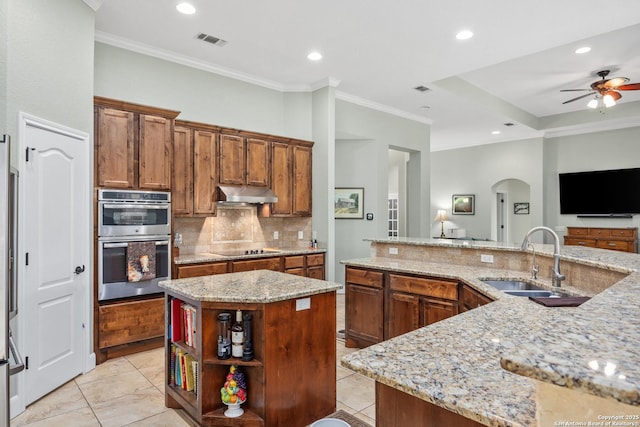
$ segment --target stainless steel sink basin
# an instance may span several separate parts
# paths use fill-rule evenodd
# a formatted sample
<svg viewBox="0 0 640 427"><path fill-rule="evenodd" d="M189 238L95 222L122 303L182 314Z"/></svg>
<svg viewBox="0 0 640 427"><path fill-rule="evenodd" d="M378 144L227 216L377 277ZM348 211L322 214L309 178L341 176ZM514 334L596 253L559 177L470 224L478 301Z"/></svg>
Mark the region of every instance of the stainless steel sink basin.
<svg viewBox="0 0 640 427"><path fill-rule="evenodd" d="M527 282L515 280L483 280L483 282L494 287L495 288L502 291L545 291L545 289Z"/></svg>
<svg viewBox="0 0 640 427"><path fill-rule="evenodd" d="M543 290L505 290L504 293L515 296L532 297L536 298L539 297L553 297L558 298L562 295L560 295L551 291Z"/></svg>

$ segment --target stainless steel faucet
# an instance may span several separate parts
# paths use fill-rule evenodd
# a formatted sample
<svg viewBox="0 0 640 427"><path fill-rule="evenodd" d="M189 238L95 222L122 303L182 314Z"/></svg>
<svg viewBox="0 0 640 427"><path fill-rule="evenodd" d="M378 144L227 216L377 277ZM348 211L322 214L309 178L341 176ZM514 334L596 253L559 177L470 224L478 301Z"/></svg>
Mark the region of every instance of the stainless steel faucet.
<svg viewBox="0 0 640 427"><path fill-rule="evenodd" d="M528 243L528 248L529 246L532 250L533 254L533 259L532 268L531 272L532 274L531 278L535 280L536 278L537 280L537 274L539 271L539 267L536 262L536 256L534 244Z"/></svg>
<svg viewBox="0 0 640 427"><path fill-rule="evenodd" d="M543 226L539 226L533 228L528 231L523 241L521 248L525 252L530 244L529 238L534 232L539 231L545 231L552 235L554 242L554 255L553 253L554 261L553 274L552 285L555 287L560 287L562 282L566 277L560 273L560 240L557 234L551 229L547 227ZM534 269L535 267L535 260L534 262ZM535 250L534 255L535 257Z"/></svg>

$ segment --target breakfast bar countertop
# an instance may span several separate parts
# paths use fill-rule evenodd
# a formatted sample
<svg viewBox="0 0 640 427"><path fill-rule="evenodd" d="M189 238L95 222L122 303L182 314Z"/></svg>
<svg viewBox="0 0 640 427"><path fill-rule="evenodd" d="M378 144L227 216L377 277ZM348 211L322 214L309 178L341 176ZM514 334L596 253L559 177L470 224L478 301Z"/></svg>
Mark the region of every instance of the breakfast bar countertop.
<svg viewBox="0 0 640 427"><path fill-rule="evenodd" d="M378 269L456 279L493 298L494 302L353 353L342 358L342 364L379 382L484 424L495 426L536 426L537 380L575 389L636 407L640 414L640 336L637 332L640 321L640 273L635 272L640 268L640 255L580 247L562 247L562 259L625 273L627 276L609 288L595 295L580 290L581 295L593 297L579 307L546 308L525 298L507 295L484 283L480 279L528 279L526 272L438 262L412 261L389 257L374 257L343 261L348 266ZM457 244L437 239L411 239L394 243L424 246L451 246ZM460 246L509 251L520 250L514 246L503 248L491 242L456 243ZM536 252L551 255L551 245L536 245ZM567 286L566 290L576 292L575 288Z"/></svg>

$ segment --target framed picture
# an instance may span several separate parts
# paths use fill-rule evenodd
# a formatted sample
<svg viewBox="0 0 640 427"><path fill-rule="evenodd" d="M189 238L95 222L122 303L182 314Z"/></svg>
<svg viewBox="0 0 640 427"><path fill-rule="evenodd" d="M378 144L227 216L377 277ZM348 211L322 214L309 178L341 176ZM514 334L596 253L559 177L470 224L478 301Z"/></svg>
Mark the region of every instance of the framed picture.
<svg viewBox="0 0 640 427"><path fill-rule="evenodd" d="M363 219L364 195L364 188L335 188L334 203L335 219Z"/></svg>
<svg viewBox="0 0 640 427"><path fill-rule="evenodd" d="M531 205L527 202L517 202L515 203L514 204L514 214L529 214L529 205Z"/></svg>
<svg viewBox="0 0 640 427"><path fill-rule="evenodd" d="M457 215L475 215L475 195L452 195L452 214Z"/></svg>

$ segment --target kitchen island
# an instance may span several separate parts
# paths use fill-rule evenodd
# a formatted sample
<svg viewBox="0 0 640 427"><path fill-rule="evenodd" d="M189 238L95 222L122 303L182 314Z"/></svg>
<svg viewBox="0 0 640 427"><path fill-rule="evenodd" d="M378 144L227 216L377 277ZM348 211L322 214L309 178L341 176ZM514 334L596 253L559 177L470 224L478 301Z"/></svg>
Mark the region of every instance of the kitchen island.
<svg viewBox="0 0 640 427"><path fill-rule="evenodd" d="M530 279L532 262L532 251L523 252L518 247L487 242L454 241L435 239L372 240L372 257L345 261L346 266L373 271L420 275L457 281L489 297L493 302L397 337L377 343L344 357L342 365L376 380L376 423L381 426L419 425L424 426L517 426L592 425L640 425L640 335L639 331L640 259L639 255L579 247L563 247L561 259L562 272L568 276L562 287L569 294L591 296L590 300L579 307L546 308L525 298L508 295L484 283L482 279ZM551 286L552 246L536 245L537 262L541 265L538 285ZM487 255L493 256L492 263L486 263ZM630 424L605 424L610 421Z"/></svg>
<svg viewBox="0 0 640 427"><path fill-rule="evenodd" d="M336 368L335 357L336 305L335 292L342 285L325 281L266 270L253 271L164 281L159 284L165 291L166 333L165 358L166 362L165 387L165 402L167 407L184 409L194 421L201 425L220 426L305 426L335 411L336 393L335 382ZM251 337L254 355L252 359L247 361L237 358L222 360L217 357L217 315L224 312L234 314L237 309L251 316ZM246 412L238 418L226 418L220 392L229 369L235 363L246 376L247 400L242 406ZM175 365L176 353L188 355L188 360L196 362L195 391L177 385L171 369ZM174 327L182 316L174 314L181 309L191 313L195 337L191 340L176 332L182 329Z"/></svg>

